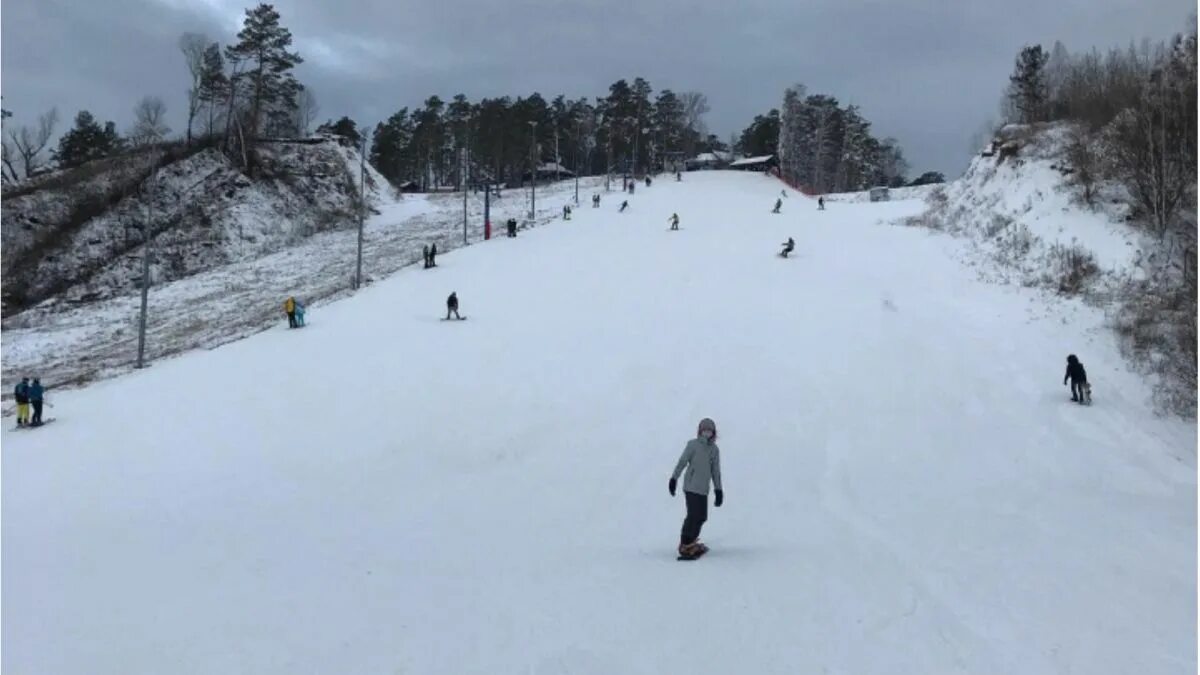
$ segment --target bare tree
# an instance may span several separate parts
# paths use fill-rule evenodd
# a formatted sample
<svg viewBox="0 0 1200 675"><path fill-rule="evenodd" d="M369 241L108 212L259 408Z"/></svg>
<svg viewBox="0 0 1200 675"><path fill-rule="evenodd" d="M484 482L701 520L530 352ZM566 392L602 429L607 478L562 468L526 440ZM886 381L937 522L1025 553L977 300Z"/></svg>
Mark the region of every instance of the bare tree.
<svg viewBox="0 0 1200 675"><path fill-rule="evenodd" d="M166 110L165 104L160 98L148 96L141 99L134 108L135 122L129 134L130 141L137 147L162 141L170 131L164 121Z"/></svg>
<svg viewBox="0 0 1200 675"><path fill-rule="evenodd" d="M315 96L310 87L303 87L299 92L296 99L295 120L295 126L301 136L308 136L310 128L319 115L320 109Z"/></svg>
<svg viewBox="0 0 1200 675"><path fill-rule="evenodd" d="M186 136L186 141L190 146L192 139L192 129L194 120L202 105L202 82L205 72L205 53L209 43L207 37L201 34L186 32L180 37L179 47L184 57L191 79L191 84L187 92L188 96L188 116Z"/></svg>
<svg viewBox="0 0 1200 675"><path fill-rule="evenodd" d="M39 116L36 129L25 126L7 132L8 138L4 145L4 163L11 173L15 181L18 177L11 163L15 160L19 160L23 174L22 178L29 178L34 171L42 165L40 154L50 140L58 119L56 107Z"/></svg>
<svg viewBox="0 0 1200 675"><path fill-rule="evenodd" d="M686 91L677 95L682 106L686 128L694 133L685 134L685 153L691 156L694 152L694 140L706 137L707 129L703 118L710 110L706 95L695 91Z"/></svg>

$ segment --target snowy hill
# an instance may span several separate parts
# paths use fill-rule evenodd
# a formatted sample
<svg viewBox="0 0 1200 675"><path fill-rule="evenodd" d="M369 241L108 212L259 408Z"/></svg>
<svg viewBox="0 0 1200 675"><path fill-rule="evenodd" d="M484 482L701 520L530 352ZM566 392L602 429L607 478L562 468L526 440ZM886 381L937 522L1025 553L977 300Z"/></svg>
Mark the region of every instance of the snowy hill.
<svg viewBox="0 0 1200 675"><path fill-rule="evenodd" d="M167 155L152 150L83 167L31 192L6 197L3 202L4 270L6 315L49 299L70 304L108 299L135 291L140 281L144 237L141 229L148 220L155 254L151 274L156 283L180 279L230 263L246 261L279 250L319 232L348 227L356 223L359 169L357 152L330 139L316 138L307 141L262 143L256 148L258 163L252 180L215 148L185 149L168 146ZM371 169L368 178L370 200L379 203L386 181Z"/></svg>
<svg viewBox="0 0 1200 675"><path fill-rule="evenodd" d="M771 215L781 184L758 175L705 171L639 188L622 214L619 193L559 224L453 251L433 270L405 270L318 311L304 330L278 329L54 396L56 423L35 431L3 431L3 663L5 673L176 673L697 673L1181 673L1196 669L1196 425L1153 415L1145 382L1125 367L1100 311L1078 303L1065 323L1043 295L1015 286L983 283L957 260L967 241L879 223L919 215L921 201L816 204L795 195ZM713 551L696 563L674 561L683 504L666 493L669 471L704 415L718 422L726 503L710 510L702 536ZM1095 387L1095 406L1072 405L1061 382L1067 352L1080 353ZM449 292L457 290L467 322L439 321ZM778 258L779 243L791 235L798 245L791 259ZM667 231L670 214L679 213L682 230Z"/></svg>
<svg viewBox="0 0 1200 675"><path fill-rule="evenodd" d="M1013 125L1002 131L998 142L1010 144L1017 154L999 153L975 157L962 178L928 192L929 211L910 222L968 238L976 254L971 258L975 264L988 263L980 270L987 276L1029 285L1057 287L1067 269L1067 254L1074 251L1087 260L1093 269L1085 284L1106 284L1118 276L1135 272L1143 250L1139 233L1124 221L1129 211L1123 200L1111 198L1092 209L1080 203L1079 190L1068 183L1070 169L1064 157L1068 126L1059 124L1035 129Z"/></svg>

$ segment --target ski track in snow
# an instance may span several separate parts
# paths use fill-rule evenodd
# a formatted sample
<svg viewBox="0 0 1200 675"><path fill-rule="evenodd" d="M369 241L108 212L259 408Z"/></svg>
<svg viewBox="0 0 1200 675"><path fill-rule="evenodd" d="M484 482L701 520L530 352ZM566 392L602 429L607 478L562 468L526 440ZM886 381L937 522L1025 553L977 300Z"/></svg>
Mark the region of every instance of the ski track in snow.
<svg viewBox="0 0 1200 675"><path fill-rule="evenodd" d="M595 210L584 199L571 221L449 253L436 271L408 270L311 311L305 331L275 330L56 395L56 425L32 432L3 432L3 666L6 672L101 673L665 673L685 664L689 673L1178 673L1196 669L1196 425L1153 415L1147 385L1125 366L1098 310L1023 289L982 283L955 258L963 242L885 223L921 211L921 202L833 203L817 213L814 201L793 195L779 215L768 214L780 184L759 175L712 172L639 188L623 215L615 191ZM684 444L704 415L718 423L727 503L711 510L702 537L713 549L698 563L674 562L683 500L667 496L666 480ZM1095 406L1077 407L1061 383L1065 354L1080 353L1096 386ZM467 323L439 322L449 291L458 291ZM779 259L778 244L791 235L798 242L794 258ZM681 231L665 229L672 211L681 214Z"/></svg>

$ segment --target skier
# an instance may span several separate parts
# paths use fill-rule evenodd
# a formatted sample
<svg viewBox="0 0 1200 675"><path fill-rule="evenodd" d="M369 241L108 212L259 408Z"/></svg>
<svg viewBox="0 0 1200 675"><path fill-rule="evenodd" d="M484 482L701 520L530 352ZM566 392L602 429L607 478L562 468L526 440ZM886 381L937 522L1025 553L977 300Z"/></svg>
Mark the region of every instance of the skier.
<svg viewBox="0 0 1200 675"><path fill-rule="evenodd" d="M452 292L446 301L447 307L446 321L449 319L452 311L456 319L460 320L464 317L460 317L458 310L458 301L456 292Z"/></svg>
<svg viewBox="0 0 1200 675"><path fill-rule="evenodd" d="M290 296L285 300L284 309L288 319L288 327L293 328L297 327L295 313L295 298Z"/></svg>
<svg viewBox="0 0 1200 675"><path fill-rule="evenodd" d="M635 189L635 185L634 181L631 180L629 184L629 192L631 195L634 194Z"/></svg>
<svg viewBox="0 0 1200 675"><path fill-rule="evenodd" d="M715 507L723 505L723 491L721 482L719 448L716 443L717 434L715 422L705 417L699 424L696 438L689 441L680 457L669 481L669 492L674 497L678 479L686 466L687 470L683 485L687 514L682 526L678 551L682 559L697 557L707 551L707 547L698 540L701 529L707 518L708 493L710 480L715 490Z"/></svg>
<svg viewBox="0 0 1200 675"><path fill-rule="evenodd" d="M33 416L29 426L42 426L42 417L44 390L40 382L40 378L34 377L31 385L29 385L28 392L29 400L32 405L33 411Z"/></svg>
<svg viewBox="0 0 1200 675"><path fill-rule="evenodd" d="M628 201L626 200L624 201L623 201L619 209L619 212L623 212L628 206Z"/></svg>
<svg viewBox="0 0 1200 675"><path fill-rule="evenodd" d="M782 189L784 190L781 190L781 197L783 198L787 198L788 196L786 189Z"/></svg>
<svg viewBox="0 0 1200 675"><path fill-rule="evenodd" d="M676 178L677 182L681 182L682 178L681 176L681 172L676 171Z"/></svg>
<svg viewBox="0 0 1200 675"><path fill-rule="evenodd" d="M571 210L569 205L563 205L563 220L570 220Z"/></svg>
<svg viewBox="0 0 1200 675"><path fill-rule="evenodd" d="M599 193L593 195L592 201L593 205L593 208L599 208L601 199Z"/></svg>
<svg viewBox="0 0 1200 675"><path fill-rule="evenodd" d="M1086 372L1083 365L1073 353L1067 357L1067 366L1063 381L1064 387L1070 379L1072 396L1071 400L1083 404L1087 402L1085 396L1090 388L1088 384Z"/></svg>
<svg viewBox="0 0 1200 675"><path fill-rule="evenodd" d="M507 222L507 236L510 238L515 238L517 235L517 220L514 218L510 218Z"/></svg>
<svg viewBox="0 0 1200 675"><path fill-rule="evenodd" d="M679 230L679 217L677 214L673 214L669 221L671 225L670 230Z"/></svg>
<svg viewBox="0 0 1200 675"><path fill-rule="evenodd" d="M783 244L783 248L780 254L780 257L787 258L789 254L793 251L795 246L794 241L790 236L787 241Z"/></svg>
<svg viewBox="0 0 1200 675"><path fill-rule="evenodd" d="M429 245L423 245L423 265L424 269L428 269L430 266Z"/></svg>
<svg viewBox="0 0 1200 675"><path fill-rule="evenodd" d="M782 204L782 199L778 197L774 207L774 208L771 212L777 214L781 212L780 211Z"/></svg>
<svg viewBox="0 0 1200 675"><path fill-rule="evenodd" d="M297 327L305 327L305 322L304 318L305 314L305 307L301 300L296 299L295 302L295 316Z"/></svg>
<svg viewBox="0 0 1200 675"><path fill-rule="evenodd" d="M436 243L433 243L430 248L429 265L431 267L436 267L436 260L437 250Z"/></svg>
<svg viewBox="0 0 1200 675"><path fill-rule="evenodd" d="M651 185L651 178L648 174L645 178L645 183L646 187L650 187Z"/></svg>
<svg viewBox="0 0 1200 675"><path fill-rule="evenodd" d="M30 418L29 409L29 377L23 377L21 382L15 386L14 395L17 405L17 419L18 427L24 426L28 423Z"/></svg>
<svg viewBox="0 0 1200 675"><path fill-rule="evenodd" d="M822 195L818 199L818 210L825 210L825 201Z"/></svg>

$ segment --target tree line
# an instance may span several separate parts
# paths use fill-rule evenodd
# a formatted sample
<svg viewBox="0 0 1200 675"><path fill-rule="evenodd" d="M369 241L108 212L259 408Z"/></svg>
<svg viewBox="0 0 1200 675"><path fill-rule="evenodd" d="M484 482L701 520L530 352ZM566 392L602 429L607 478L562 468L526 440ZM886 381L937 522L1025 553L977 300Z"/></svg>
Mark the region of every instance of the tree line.
<svg viewBox="0 0 1200 675"><path fill-rule="evenodd" d="M447 101L436 95L428 97L420 107L402 107L370 130L369 160L377 170L395 184L411 181L426 189L462 184L464 168L470 181L517 182L534 164L555 163L572 172L592 174L620 171L639 173L681 164L683 158L708 149L726 147L713 135L707 133L703 118L709 108L705 94L664 89L655 94L649 82L638 76L631 83L622 78L611 85L606 96L572 99L560 94L549 101L538 92L525 96L505 96L471 101L461 93ZM360 133L353 121L345 118L324 128L357 141Z"/></svg>
<svg viewBox="0 0 1200 675"><path fill-rule="evenodd" d="M778 155L780 175L791 184L816 193L855 191L878 185L897 187L905 184L909 166L897 141L893 138L875 138L869 122L855 105L841 106L835 97L821 94L808 94L805 85L798 84L785 90L782 109L772 109L765 115L758 115L738 137L734 150L749 156ZM940 173L928 172L911 184L920 184L944 181Z"/></svg>

